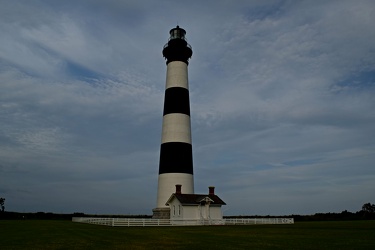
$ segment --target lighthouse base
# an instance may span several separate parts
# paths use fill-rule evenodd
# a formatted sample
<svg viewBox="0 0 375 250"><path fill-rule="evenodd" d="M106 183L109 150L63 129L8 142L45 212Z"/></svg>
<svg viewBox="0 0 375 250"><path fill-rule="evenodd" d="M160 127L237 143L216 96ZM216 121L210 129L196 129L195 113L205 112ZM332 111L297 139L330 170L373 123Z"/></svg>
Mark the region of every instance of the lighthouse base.
<svg viewBox="0 0 375 250"><path fill-rule="evenodd" d="M156 208L151 211L153 211L153 215L152 218L155 219L170 219L170 208L168 207L164 208Z"/></svg>

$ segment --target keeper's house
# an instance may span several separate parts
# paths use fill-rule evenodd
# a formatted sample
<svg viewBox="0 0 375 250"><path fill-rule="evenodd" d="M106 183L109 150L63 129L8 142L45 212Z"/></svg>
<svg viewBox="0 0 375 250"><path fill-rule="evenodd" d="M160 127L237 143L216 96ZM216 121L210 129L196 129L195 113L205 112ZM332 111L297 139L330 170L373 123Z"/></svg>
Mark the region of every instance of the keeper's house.
<svg viewBox="0 0 375 250"><path fill-rule="evenodd" d="M209 194L181 194L181 185L176 185L176 192L171 195L166 204L166 205L170 207L170 219L175 221L200 220L219 220L223 219L221 208L222 205L226 205L226 203L217 196L214 192L215 187L209 187Z"/></svg>

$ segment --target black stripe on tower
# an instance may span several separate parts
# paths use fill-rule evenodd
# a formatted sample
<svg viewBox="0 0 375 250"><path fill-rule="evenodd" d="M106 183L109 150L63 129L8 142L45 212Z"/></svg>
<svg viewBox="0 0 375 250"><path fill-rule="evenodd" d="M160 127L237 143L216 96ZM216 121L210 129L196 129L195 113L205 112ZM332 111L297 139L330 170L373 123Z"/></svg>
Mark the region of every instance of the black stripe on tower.
<svg viewBox="0 0 375 250"><path fill-rule="evenodd" d="M166 89L165 93L165 97L164 106L163 116L168 114L175 113L181 113L190 116L189 96L189 92L188 89L179 87L174 87Z"/></svg>
<svg viewBox="0 0 375 250"><path fill-rule="evenodd" d="M161 144L160 157L159 170L159 174L170 173L182 173L193 174L192 148L192 145L188 143L178 142L169 142Z"/></svg>

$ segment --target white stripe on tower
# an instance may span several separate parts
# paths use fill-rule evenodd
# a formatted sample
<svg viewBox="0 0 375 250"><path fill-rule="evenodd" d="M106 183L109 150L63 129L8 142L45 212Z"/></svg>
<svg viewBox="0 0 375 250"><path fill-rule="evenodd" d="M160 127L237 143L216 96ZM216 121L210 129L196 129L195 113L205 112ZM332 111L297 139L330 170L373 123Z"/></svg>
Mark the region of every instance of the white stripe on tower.
<svg viewBox="0 0 375 250"><path fill-rule="evenodd" d="M170 40L164 47L163 54L167 61L167 69L166 86L164 102L163 121L162 136L160 154L159 171L157 201L157 209L169 208L165 204L175 190L175 185L178 184L182 185L182 193L194 194L193 166L190 115L190 109L188 83L188 61L192 54L191 46L187 44L185 37L186 31L178 27L170 30Z"/></svg>

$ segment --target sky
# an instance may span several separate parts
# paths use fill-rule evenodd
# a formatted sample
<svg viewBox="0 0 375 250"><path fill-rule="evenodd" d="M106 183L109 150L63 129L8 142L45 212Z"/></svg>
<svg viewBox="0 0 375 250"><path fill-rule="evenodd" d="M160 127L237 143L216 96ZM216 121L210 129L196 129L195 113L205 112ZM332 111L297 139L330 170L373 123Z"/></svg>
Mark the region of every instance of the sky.
<svg viewBox="0 0 375 250"><path fill-rule="evenodd" d="M161 52L169 37L169 30L178 25L186 30L186 38L194 50L189 65L189 76L195 193L208 193L208 186L215 186L217 195L228 204L222 208L224 215L274 215L311 214L323 212L359 211L364 203L375 203L375 31L373 24L375 13L375 2L371 0L290 1L286 0L145 1L115 0L17 0L0 0L0 197L4 197L6 211L105 214L151 214L156 205L156 196L166 73L166 64Z"/></svg>

